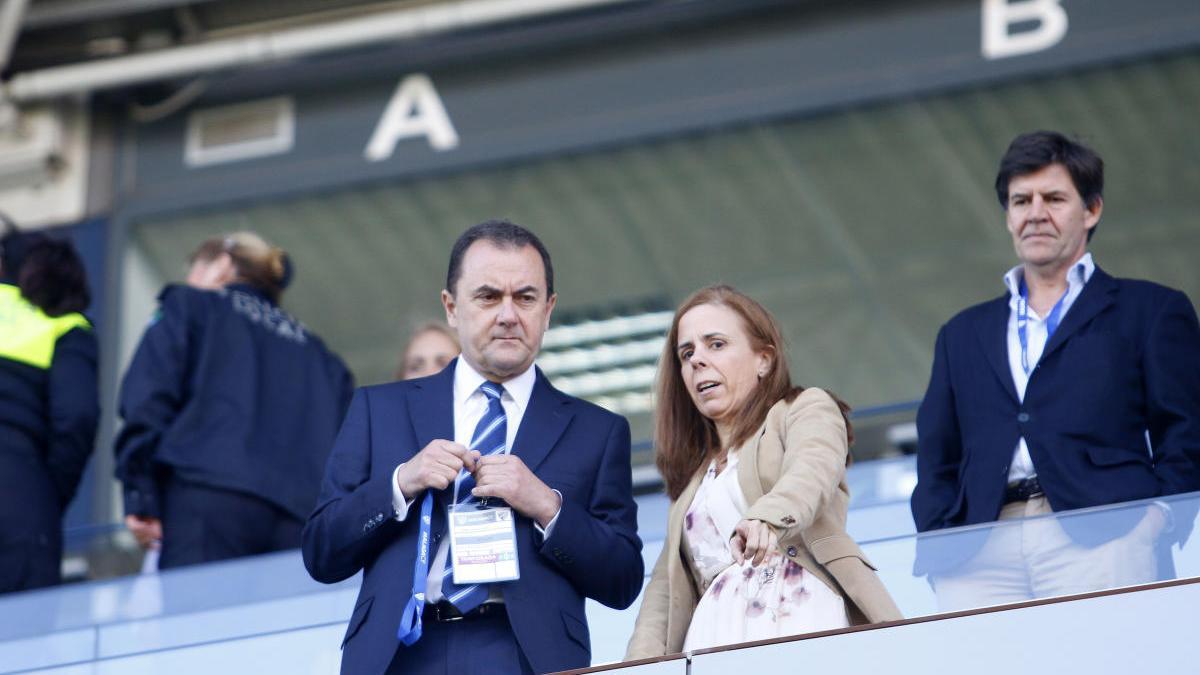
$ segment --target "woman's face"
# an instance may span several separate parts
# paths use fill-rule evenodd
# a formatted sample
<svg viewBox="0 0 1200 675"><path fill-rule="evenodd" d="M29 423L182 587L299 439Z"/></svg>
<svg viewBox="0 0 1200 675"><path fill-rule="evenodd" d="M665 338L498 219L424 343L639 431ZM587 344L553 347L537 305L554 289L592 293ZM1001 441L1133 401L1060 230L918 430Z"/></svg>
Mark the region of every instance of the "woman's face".
<svg viewBox="0 0 1200 675"><path fill-rule="evenodd" d="M428 376L441 371L460 351L456 343L444 334L436 330L426 330L414 336L405 352L402 368L403 379L411 379Z"/></svg>
<svg viewBox="0 0 1200 675"><path fill-rule="evenodd" d="M204 290L217 290L222 288L233 281L236 276L236 270L231 257L227 254L222 254L210 260L198 258L191 264L186 280L186 284L191 287Z"/></svg>
<svg viewBox="0 0 1200 675"><path fill-rule="evenodd" d="M683 382L694 404L701 414L717 423L718 428L727 427L743 409L762 376L766 374L771 364L769 352L755 350L739 316L731 309L723 305L705 304L691 308L680 318L676 348Z"/></svg>

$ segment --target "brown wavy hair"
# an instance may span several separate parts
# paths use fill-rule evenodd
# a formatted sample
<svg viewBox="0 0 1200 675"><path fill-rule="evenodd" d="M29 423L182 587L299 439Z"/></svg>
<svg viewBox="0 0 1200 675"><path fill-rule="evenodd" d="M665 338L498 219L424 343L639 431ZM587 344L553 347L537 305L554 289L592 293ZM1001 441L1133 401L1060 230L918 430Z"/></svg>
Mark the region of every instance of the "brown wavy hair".
<svg viewBox="0 0 1200 675"><path fill-rule="evenodd" d="M668 496L676 500L696 473L712 459L729 448L735 448L747 441L761 426L771 408L780 400L792 401L805 387L793 385L781 331L774 317L758 302L728 285L715 285L700 289L684 300L675 312L660 359L656 385L656 419L655 424L656 464L664 480ZM769 369L751 395L732 430L727 449L721 446L715 423L701 414L688 393L681 374L681 365L676 348L680 318L694 307L707 304L727 307L739 316L755 352L767 351L771 354ZM846 425L848 442L853 443L853 431L848 416L851 407L830 392L842 412Z"/></svg>

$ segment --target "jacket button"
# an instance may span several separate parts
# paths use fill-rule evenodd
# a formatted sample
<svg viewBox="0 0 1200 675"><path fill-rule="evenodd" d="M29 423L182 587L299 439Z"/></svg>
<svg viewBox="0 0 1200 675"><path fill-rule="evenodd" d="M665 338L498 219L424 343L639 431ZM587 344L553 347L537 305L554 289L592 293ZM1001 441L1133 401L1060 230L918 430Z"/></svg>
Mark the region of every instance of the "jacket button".
<svg viewBox="0 0 1200 675"><path fill-rule="evenodd" d="M797 551L796 547L792 546L789 546L787 550L787 554L789 557L793 557L797 555Z"/></svg>
<svg viewBox="0 0 1200 675"><path fill-rule="evenodd" d="M781 522L789 526L795 524L795 520L793 516L789 515L782 517Z"/></svg>
<svg viewBox="0 0 1200 675"><path fill-rule="evenodd" d="M1017 421L1021 423L1027 423L1030 419L1030 415L1025 412L1020 412L1017 417Z"/></svg>

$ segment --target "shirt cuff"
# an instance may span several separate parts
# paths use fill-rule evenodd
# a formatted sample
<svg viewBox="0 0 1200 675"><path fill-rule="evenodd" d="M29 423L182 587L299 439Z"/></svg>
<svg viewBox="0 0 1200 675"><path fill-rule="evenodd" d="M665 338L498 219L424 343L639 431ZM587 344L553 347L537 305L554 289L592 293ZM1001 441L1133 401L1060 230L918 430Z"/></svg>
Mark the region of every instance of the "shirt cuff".
<svg viewBox="0 0 1200 675"><path fill-rule="evenodd" d="M396 521L403 522L406 518L409 507L414 500L406 500L398 484L398 473L403 464L402 462L394 471L391 478L391 483L393 500L394 518Z"/></svg>
<svg viewBox="0 0 1200 675"><path fill-rule="evenodd" d="M561 507L563 500L562 493L556 489L550 488L558 495L560 504L558 509L553 517L548 523L544 529L535 520L533 524L538 533L542 535L543 540L549 538L552 532L558 518L561 513Z"/></svg>

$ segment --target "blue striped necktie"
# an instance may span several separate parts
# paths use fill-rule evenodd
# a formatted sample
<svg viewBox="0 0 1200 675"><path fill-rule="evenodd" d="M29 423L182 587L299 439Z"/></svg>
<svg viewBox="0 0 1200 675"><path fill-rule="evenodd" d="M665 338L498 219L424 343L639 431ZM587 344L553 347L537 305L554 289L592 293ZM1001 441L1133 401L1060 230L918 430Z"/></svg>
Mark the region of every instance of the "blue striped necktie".
<svg viewBox="0 0 1200 675"><path fill-rule="evenodd" d="M503 453L507 445L507 417L500 400L504 390L501 385L485 381L479 389L486 396L488 408L476 427L468 448L479 451L483 456ZM447 564L443 574L442 587L442 596L454 605L461 613L465 614L483 603L488 598L488 584L474 584L462 586L453 583L453 564ZM458 505L469 504L480 501L470 494L475 485L474 476L463 468L457 477L455 492Z"/></svg>

